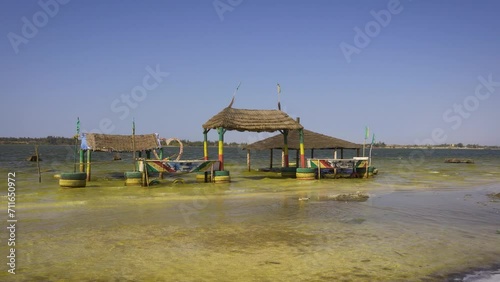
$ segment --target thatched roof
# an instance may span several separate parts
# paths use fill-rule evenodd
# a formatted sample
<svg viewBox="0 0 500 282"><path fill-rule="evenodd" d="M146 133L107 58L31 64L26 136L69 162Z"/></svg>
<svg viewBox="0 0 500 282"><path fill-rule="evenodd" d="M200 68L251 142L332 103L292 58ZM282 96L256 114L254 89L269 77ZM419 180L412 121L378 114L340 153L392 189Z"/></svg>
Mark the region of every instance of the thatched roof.
<svg viewBox="0 0 500 282"><path fill-rule="evenodd" d="M317 133L309 130L304 129L304 139L308 141L304 143L305 149L355 149L362 148L362 145L356 144L351 142L336 138ZM255 142L246 146L245 149L254 150L279 149L283 148L283 134L279 134L263 140ZM299 135L297 131L290 131L288 135L288 149L299 149Z"/></svg>
<svg viewBox="0 0 500 282"><path fill-rule="evenodd" d="M160 147L159 138L157 134L135 135L134 139L132 135L111 135L107 134L85 133L82 139L82 149L89 149L95 151L102 151L125 152L132 152L134 149L134 144L133 140L135 140L135 150L138 151L155 149Z"/></svg>
<svg viewBox="0 0 500 282"><path fill-rule="evenodd" d="M205 129L214 129L220 127L222 127L228 130L263 132L272 132L280 130L292 130L303 129L302 125L289 116L285 112L278 110L264 110L242 109L236 109L229 107L227 107L208 120L202 127Z"/></svg>

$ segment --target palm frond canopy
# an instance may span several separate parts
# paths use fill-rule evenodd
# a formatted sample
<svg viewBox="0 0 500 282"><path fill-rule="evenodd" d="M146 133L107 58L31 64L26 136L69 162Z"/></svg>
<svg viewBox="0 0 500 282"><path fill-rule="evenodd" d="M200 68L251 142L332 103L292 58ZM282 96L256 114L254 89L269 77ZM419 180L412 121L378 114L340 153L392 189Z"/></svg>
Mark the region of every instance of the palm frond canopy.
<svg viewBox="0 0 500 282"><path fill-rule="evenodd" d="M362 145L353 143L348 141L314 132L309 130L304 129L304 139L308 141L305 144L305 149L357 149L362 148ZM255 142L246 146L244 149L253 150L282 149L283 147L283 136L279 134L260 141ZM288 135L288 148L297 150L300 148L299 139L299 134L295 131L290 131Z"/></svg>
<svg viewBox="0 0 500 282"><path fill-rule="evenodd" d="M136 135L135 136L129 135L113 135L107 134L87 133L83 135L81 147L85 150L100 151L127 152L149 150L156 149L161 147L158 134Z"/></svg>
<svg viewBox="0 0 500 282"><path fill-rule="evenodd" d="M272 132L280 130L295 130L302 129L303 126L284 112L279 110L265 110L243 109L238 109L227 107L211 118L201 126L205 129L215 129L221 127L230 130L260 132Z"/></svg>

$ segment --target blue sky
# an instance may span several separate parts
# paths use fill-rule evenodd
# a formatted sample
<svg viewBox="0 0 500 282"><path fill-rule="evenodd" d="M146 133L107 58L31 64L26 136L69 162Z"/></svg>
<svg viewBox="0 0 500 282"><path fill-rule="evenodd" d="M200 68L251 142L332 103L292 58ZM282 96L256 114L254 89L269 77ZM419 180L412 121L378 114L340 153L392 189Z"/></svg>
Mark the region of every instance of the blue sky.
<svg viewBox="0 0 500 282"><path fill-rule="evenodd" d="M85 1L73 0L3 1L0 5L0 91L3 106L0 112L0 136L41 137L51 135L72 137L78 116L83 130L116 134L130 134L134 118L138 134L157 132L162 136L194 140L202 140L202 124L229 104L235 88L242 81L233 108L273 109L277 107L276 83L281 84L281 108L294 118L299 117L307 129L355 142L363 142L365 126L369 126L376 139L390 144L449 143L500 145L499 111L500 101L500 1L420 1L416 0L334 1L249 0L167 1ZM270 136L270 134L228 132L225 139L230 142L251 142ZM213 131L208 138L217 139Z"/></svg>

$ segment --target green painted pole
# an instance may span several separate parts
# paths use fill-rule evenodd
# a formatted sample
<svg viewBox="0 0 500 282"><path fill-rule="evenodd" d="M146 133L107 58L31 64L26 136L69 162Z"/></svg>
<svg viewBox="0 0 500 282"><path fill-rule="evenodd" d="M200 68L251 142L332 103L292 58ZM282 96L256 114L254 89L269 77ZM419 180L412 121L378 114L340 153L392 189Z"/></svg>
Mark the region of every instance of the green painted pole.
<svg viewBox="0 0 500 282"><path fill-rule="evenodd" d="M82 149L80 149L79 156L79 172L85 172L85 166L84 168L85 158L85 151Z"/></svg>

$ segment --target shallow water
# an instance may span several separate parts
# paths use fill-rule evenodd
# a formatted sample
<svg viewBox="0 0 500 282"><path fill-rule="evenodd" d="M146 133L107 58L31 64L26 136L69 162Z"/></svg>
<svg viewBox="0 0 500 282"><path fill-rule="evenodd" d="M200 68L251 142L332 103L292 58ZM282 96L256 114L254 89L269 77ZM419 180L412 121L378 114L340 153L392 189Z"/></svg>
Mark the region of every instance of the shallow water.
<svg viewBox="0 0 500 282"><path fill-rule="evenodd" d="M0 146L0 172L5 178L8 172L16 171L18 220L16 275L1 271L0 279L24 281L36 280L125 281L236 281L444 281L451 275L492 266L500 260L500 202L488 197L488 193L500 193L500 151L466 150L375 150L374 164L380 171L378 176L368 179L335 179L308 181L281 178L275 173L246 172L246 152L236 148L226 148L226 167L231 173L232 182L228 184L196 183L193 175L183 175L184 183L175 184L168 178L149 188L124 186L123 172L133 170L131 156L122 154L123 161L111 161L113 154L94 153L93 180L82 189L61 189L52 174L73 170L73 148L69 146L41 146L42 183L38 183L35 164L23 160L34 151L31 146ZM333 195L358 191L368 193L371 197L365 202L340 202L330 200ZM253 167L267 166L267 153L252 153ZM447 157L473 158L476 164L444 164ZM201 148L186 148L185 159L201 156ZM1 254L9 255L6 243L7 233L2 232ZM315 152L315 156L330 156L331 152ZM7 207L6 190L0 205ZM216 149L210 148L214 158Z"/></svg>

